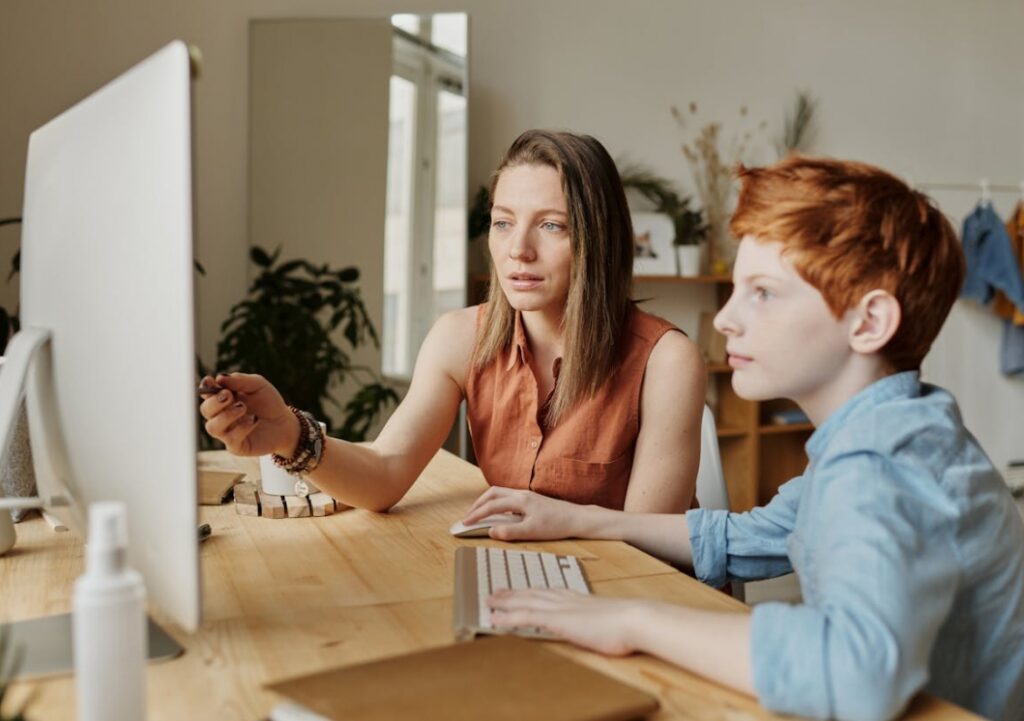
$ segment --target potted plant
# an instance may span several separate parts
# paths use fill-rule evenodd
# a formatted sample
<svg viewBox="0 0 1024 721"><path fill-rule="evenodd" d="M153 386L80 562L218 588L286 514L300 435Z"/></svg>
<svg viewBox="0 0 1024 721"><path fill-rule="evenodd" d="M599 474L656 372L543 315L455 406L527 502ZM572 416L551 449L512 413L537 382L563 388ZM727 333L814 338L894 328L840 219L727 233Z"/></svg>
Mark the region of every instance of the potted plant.
<svg viewBox="0 0 1024 721"><path fill-rule="evenodd" d="M0 307L0 356L5 351L8 341L19 330L19 320L16 311L12 313L4 307ZM17 250L11 260L11 269L7 278L8 283L19 272L20 262L20 250ZM0 218L0 227L11 225L20 225L21 217L11 217L9 218Z"/></svg>
<svg viewBox="0 0 1024 721"><path fill-rule="evenodd" d="M261 373L276 386L286 400L328 424L328 433L352 441L362 441L381 412L398 401L398 393L381 381L372 369L354 363L349 353L335 342L338 332L351 351L368 342L379 348L379 341L357 286L360 273L356 267L336 269L299 259L278 263L280 248L270 255L260 247L252 247L249 258L260 270L250 287L246 298L235 305L221 328L223 335L217 345L216 372L247 371ZM349 379L354 379L361 387L344 406L333 397L332 389ZM344 413L340 425L332 426L327 409L328 404ZM211 372L200 363L200 374Z"/></svg>
<svg viewBox="0 0 1024 721"><path fill-rule="evenodd" d="M488 188L482 185L478 188L468 212L467 225L467 234L470 245L468 259L468 269L471 274L482 274L489 272L489 265L487 243L487 237L490 227L490 211L491 203Z"/></svg>
<svg viewBox="0 0 1024 721"><path fill-rule="evenodd" d="M634 190L648 202L656 212L667 215L672 221L674 229L674 242L677 258L679 275L692 276L700 275L703 269L703 247L702 243L707 236L708 229L703 219L702 211L690 209L690 198L679 194L674 185L668 180L641 166L630 165L623 168L620 174L624 187Z"/></svg>

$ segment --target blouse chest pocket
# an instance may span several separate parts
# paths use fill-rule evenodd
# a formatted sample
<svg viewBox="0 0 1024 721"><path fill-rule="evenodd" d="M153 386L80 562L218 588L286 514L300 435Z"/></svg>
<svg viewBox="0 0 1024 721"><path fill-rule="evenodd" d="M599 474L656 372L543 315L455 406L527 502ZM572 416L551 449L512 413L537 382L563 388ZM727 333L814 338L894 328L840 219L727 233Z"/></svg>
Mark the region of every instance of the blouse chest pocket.
<svg viewBox="0 0 1024 721"><path fill-rule="evenodd" d="M594 504L619 510L623 508L632 462L632 454L625 454L609 462L594 462L562 457L551 459L539 465L530 488L539 493L579 504Z"/></svg>

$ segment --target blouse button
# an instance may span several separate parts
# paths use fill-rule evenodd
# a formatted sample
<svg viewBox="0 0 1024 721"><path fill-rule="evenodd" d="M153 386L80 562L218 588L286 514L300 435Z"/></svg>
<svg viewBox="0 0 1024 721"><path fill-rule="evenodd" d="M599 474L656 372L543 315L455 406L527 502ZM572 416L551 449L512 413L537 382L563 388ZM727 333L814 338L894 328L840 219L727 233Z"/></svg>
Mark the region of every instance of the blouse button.
<svg viewBox="0 0 1024 721"><path fill-rule="evenodd" d="M531 439L529 444L530 448L535 449L538 447L538 443L537 439Z"/></svg>

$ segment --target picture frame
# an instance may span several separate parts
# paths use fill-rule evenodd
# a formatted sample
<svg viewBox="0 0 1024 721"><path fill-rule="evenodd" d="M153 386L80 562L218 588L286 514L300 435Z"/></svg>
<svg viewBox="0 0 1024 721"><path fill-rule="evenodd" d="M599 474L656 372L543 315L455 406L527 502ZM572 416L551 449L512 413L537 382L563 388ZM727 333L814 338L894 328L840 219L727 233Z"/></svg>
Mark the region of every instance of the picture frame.
<svg viewBox="0 0 1024 721"><path fill-rule="evenodd" d="M633 272L634 276L671 276L677 274L676 257L673 246L675 230L672 220L666 213L631 213L634 236L634 257Z"/></svg>

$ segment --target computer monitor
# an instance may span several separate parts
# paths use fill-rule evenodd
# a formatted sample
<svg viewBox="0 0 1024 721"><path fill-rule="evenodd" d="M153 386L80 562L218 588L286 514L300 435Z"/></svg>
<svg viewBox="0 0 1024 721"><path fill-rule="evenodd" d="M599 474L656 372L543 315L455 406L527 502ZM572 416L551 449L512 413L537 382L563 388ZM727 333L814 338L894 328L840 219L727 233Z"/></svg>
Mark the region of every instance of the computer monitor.
<svg viewBox="0 0 1024 721"><path fill-rule="evenodd" d="M40 498L65 498L69 505L52 509L74 530L84 534L88 503L115 498L126 503L129 538L128 562L144 576L149 604L160 609L158 616L189 632L199 628L201 609L197 524L196 419L193 280L190 59L186 44L173 42L32 133L28 145L21 251L21 331L10 341L0 382L0 439L5 452L22 396L26 404L35 472Z"/></svg>

